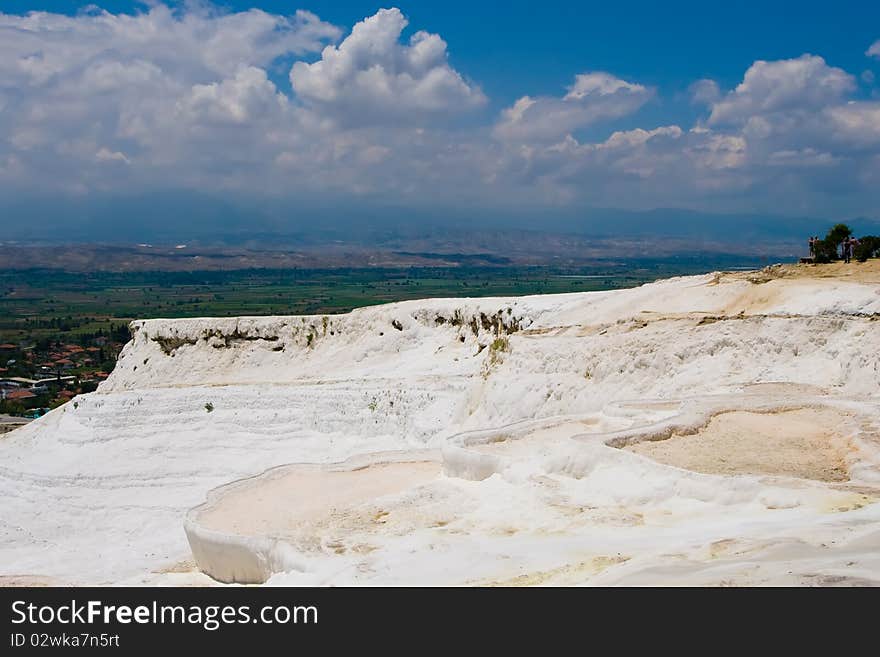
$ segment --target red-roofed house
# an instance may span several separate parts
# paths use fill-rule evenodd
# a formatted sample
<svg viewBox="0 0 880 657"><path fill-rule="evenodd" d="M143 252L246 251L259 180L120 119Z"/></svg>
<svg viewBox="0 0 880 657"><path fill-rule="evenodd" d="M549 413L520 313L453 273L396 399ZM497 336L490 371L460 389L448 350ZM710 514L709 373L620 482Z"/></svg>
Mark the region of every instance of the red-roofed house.
<svg viewBox="0 0 880 657"><path fill-rule="evenodd" d="M8 392L5 392L4 397L5 399L18 401L26 399L35 398L36 396L35 394L27 390L12 390Z"/></svg>

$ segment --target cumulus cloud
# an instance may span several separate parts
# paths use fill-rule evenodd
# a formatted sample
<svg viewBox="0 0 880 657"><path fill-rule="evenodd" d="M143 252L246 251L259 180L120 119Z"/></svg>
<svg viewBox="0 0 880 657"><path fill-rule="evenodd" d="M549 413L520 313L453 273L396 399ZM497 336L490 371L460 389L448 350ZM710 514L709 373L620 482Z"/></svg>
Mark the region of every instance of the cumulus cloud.
<svg viewBox="0 0 880 657"><path fill-rule="evenodd" d="M639 84L628 82L605 72L590 72L577 75L574 82L563 97L521 97L509 108L503 111L501 119L494 128L496 138L511 141L554 140L591 123L604 119L611 119L633 113L652 97L654 91Z"/></svg>
<svg viewBox="0 0 880 657"><path fill-rule="evenodd" d="M178 102L177 108L190 122L197 123L203 121L227 121L235 123L244 123L272 113L276 109L282 109L287 101L286 97L279 93L263 69L250 66L240 68L232 78L208 84L198 84L193 86L187 95Z"/></svg>
<svg viewBox="0 0 880 657"><path fill-rule="evenodd" d="M544 201L573 203L586 199L595 204L642 206L707 204L728 209L779 208L780 202L835 211L857 207L867 198L869 181L877 181L880 146L880 103L851 98L856 90L855 78L841 69L830 66L819 56L805 55L796 59L754 62L735 89L725 92L712 80L698 80L689 89L693 102L708 106L708 116L687 130L675 125L617 131L603 141L582 143L572 136L571 125L559 109L567 100L524 97L505 111L496 129L497 137L502 126L517 147L505 150L505 174L521 187L543 195ZM530 125L546 121L544 132L514 132L513 126L527 126L528 112L537 112ZM588 85L608 91L614 94L614 85Z"/></svg>
<svg viewBox="0 0 880 657"><path fill-rule="evenodd" d="M747 140L740 135L722 134L700 128L696 128L690 131L689 143L684 152L699 169L719 170L742 168L746 164L747 152Z"/></svg>
<svg viewBox="0 0 880 657"><path fill-rule="evenodd" d="M99 161L106 162L121 162L126 164L130 164L130 161L126 155L118 151L111 151L103 147L95 154L95 158Z"/></svg>
<svg viewBox="0 0 880 657"><path fill-rule="evenodd" d="M732 91L712 106L709 124L743 123L753 116L784 111L802 111L824 106L836 101L855 89L855 79L840 68L828 66L822 57L807 54L795 59L772 61L757 61L746 71L743 81Z"/></svg>
<svg viewBox="0 0 880 657"><path fill-rule="evenodd" d="M702 79L690 84L689 91L693 102L697 104L711 105L717 102L721 96L720 88L716 81L709 79Z"/></svg>
<svg viewBox="0 0 880 657"><path fill-rule="evenodd" d="M597 148L614 149L623 148L630 148L643 145L654 138L661 137L668 137L673 139L677 139L681 137L682 131L678 125L660 127L650 130L646 130L639 128L627 131L616 131L604 142L597 145Z"/></svg>
<svg viewBox="0 0 880 657"><path fill-rule="evenodd" d="M866 55L874 57L880 58L880 39L871 45L867 51Z"/></svg>
<svg viewBox="0 0 880 657"><path fill-rule="evenodd" d="M830 127L832 135L857 147L869 148L880 144L880 102L852 102L829 108L826 114L830 121Z"/></svg>
<svg viewBox="0 0 880 657"><path fill-rule="evenodd" d="M213 171L223 160L258 160L266 155L267 136L277 125L297 124L287 109L288 100L269 79L266 70L281 59L313 53L342 35L340 29L303 10L286 17L257 10L229 13L205 3L191 3L178 9L152 2L146 10L135 14L114 14L93 8L74 16L37 12L21 15L0 15L0 158L13 156L17 166L5 170L22 187L47 178L68 190L111 188L116 183L107 163L132 165L126 179L134 184L167 184L163 177L181 182L201 174L200 163L210 163Z"/></svg>
<svg viewBox="0 0 880 657"><path fill-rule="evenodd" d="M119 62L149 62L168 75L198 79L232 74L242 64L265 67L283 55L314 52L341 35L338 28L322 21L310 12L298 11L292 16L275 15L256 9L234 13L223 13L208 3L177 11L163 4L151 2L148 11L132 15L111 13L95 8L75 16L33 11L25 16L0 14L0 71L6 79L17 84L42 85L62 76L80 74L82 69L109 60Z"/></svg>
<svg viewBox="0 0 880 657"><path fill-rule="evenodd" d="M594 204L615 207L651 207L655 205L679 206L690 203L710 191L742 189L747 181L747 146L742 138L719 134L705 128L685 130L675 124L651 129L638 128L614 132L604 141L582 143L570 135L551 145L533 145L510 154L508 175L516 177L518 183L542 194L545 202L562 199L569 203L588 198Z"/></svg>
<svg viewBox="0 0 880 657"><path fill-rule="evenodd" d="M0 196L9 197L31 190L83 195L165 188L282 197L295 202L303 198L332 205L342 199L388 201L419 208L443 203L461 207L595 205L614 207L696 207L705 209L776 210L796 201L801 209L845 208L848 213L880 212L875 190L880 178L880 102L858 95L854 76L812 54L788 60L754 62L734 89L722 89L712 80L698 80L689 88L693 102L707 108L693 124L645 123L635 113L657 93L651 87L604 72L583 72L558 96L524 95L492 116L480 111L488 102L478 86L452 67L442 36L419 30L406 37L407 20L397 9L383 10L355 25L349 34L305 11L286 16L257 11L229 12L199 3L175 9L153 3L144 12L128 15L93 10L73 16L50 14L0 15ZM628 116L630 129L601 132L604 123ZM288 64L292 92L275 83ZM471 121L449 121L449 117L472 110Z"/></svg>
<svg viewBox="0 0 880 657"><path fill-rule="evenodd" d="M297 96L309 105L328 110L347 124L378 123L390 121L412 120L464 111L485 105L486 98L478 87L469 83L448 64L446 42L438 35L418 30L406 44L400 42L401 35L408 22L398 8L384 9L356 24L350 35L337 46L326 46L320 60L313 63L295 62L290 73L290 81Z"/></svg>
<svg viewBox="0 0 880 657"><path fill-rule="evenodd" d="M769 166L800 167L831 166L839 163L839 159L826 152L820 152L812 148L809 147L798 150L785 150L773 152L768 159Z"/></svg>

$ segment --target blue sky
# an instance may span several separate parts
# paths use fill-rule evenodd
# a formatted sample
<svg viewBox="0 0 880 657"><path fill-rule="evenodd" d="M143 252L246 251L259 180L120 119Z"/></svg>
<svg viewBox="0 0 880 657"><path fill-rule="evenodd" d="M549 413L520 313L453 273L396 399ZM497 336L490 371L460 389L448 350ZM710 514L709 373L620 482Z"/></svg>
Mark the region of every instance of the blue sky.
<svg viewBox="0 0 880 657"><path fill-rule="evenodd" d="M385 14L373 2L267 1L150 5L112 0L97 3L105 14L65 0L5 0L0 11L0 52L8 73L0 86L0 186L27 195L38 181L44 193L89 200L166 189L212 195L242 203L268 196L294 207L382 207L505 210L505 204L548 213L592 206L638 210L674 206L710 212L880 216L880 86L880 3L852 2L601 2L408 2ZM47 19L28 20L28 11L49 11ZM322 62L323 47L339 49ZM351 29L366 18L360 38Z"/></svg>
<svg viewBox="0 0 880 657"><path fill-rule="evenodd" d="M740 81L744 70L756 59L784 59L808 52L820 54L830 63L850 71L876 67L865 59L866 48L880 37L880 4L861 0L710 3L702 0L659 2L648 1L578 2L511 0L504 3L447 0L443 2L414 0L400 5L415 28L439 33L447 42L454 65L480 82L493 98L510 99L526 93L553 93L569 82L573 73L585 69L608 70L624 78L633 77L673 91L685 89L694 79L711 77L730 87ZM330 23L347 27L391 3L352 1L227 0L217 4L237 11L257 7L273 13L288 13L297 8L308 9ZM4 0L2 7L7 13L22 13L34 10L73 13L90 2L62 0ZM141 3L111 0L94 3L112 12L132 12L144 8Z"/></svg>

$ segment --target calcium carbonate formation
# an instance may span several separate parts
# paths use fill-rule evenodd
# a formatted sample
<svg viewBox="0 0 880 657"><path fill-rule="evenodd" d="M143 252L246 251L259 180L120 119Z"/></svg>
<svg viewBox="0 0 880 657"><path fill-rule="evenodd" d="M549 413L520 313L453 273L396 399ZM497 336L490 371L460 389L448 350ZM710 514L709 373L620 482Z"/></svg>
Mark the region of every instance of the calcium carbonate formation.
<svg viewBox="0 0 880 657"><path fill-rule="evenodd" d="M857 274L821 275L821 268L776 267L759 272L674 278L628 290L511 298L443 299L402 302L325 316L137 320L115 371L100 388L0 438L0 493L5 501L0 534L0 574L6 579L76 584L266 582L273 584L880 584L880 271L868 264Z"/></svg>

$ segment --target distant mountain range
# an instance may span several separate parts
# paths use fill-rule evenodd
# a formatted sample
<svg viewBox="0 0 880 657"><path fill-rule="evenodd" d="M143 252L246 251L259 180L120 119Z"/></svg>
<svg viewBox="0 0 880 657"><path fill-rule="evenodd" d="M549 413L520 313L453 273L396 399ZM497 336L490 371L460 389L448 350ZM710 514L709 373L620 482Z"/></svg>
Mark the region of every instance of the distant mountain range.
<svg viewBox="0 0 880 657"><path fill-rule="evenodd" d="M300 206L267 202L247 207L219 201L215 198L165 193L124 201L72 199L62 207L55 200L0 200L4 224L0 245L99 244L131 247L137 244L173 245L183 243L240 257L244 252L297 251L301 256L321 254L322 260L347 252L393 255L395 260L437 260L439 255L457 254L467 258L485 253L490 264L502 264L498 258L529 261L569 255L613 255L614 242L627 253L660 254L699 252L752 254L799 253L810 235L824 235L831 225L843 220L859 235L880 233L880 220L863 217L818 218L755 214L717 214L670 208L643 211L591 208L576 210L500 212L476 209L471 213L447 213L439 209L416 212L399 208L353 208L342 211L313 203Z"/></svg>

